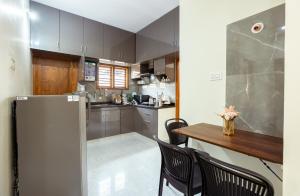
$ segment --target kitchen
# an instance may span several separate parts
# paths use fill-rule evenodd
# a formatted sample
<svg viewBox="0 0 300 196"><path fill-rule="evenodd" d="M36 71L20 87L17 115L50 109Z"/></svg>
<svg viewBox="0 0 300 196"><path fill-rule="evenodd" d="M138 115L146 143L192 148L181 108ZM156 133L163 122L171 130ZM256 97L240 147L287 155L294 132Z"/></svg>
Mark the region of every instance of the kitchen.
<svg viewBox="0 0 300 196"><path fill-rule="evenodd" d="M3 84L0 96L0 152L0 191L5 196L112 196L129 196L221 195L232 196L238 189L242 191L239 195L298 196L299 192L294 184L297 180L295 154L298 122L296 112L298 96L293 85L297 84L297 57L295 49L297 36L292 36L290 31L300 24L291 21L292 0L254 0L241 2L237 0L220 1L140 0L75 0L0 0L0 55L4 66L0 66ZM223 179L221 185L217 185L219 179L212 172L232 177ZM224 192L224 188L229 187L230 191Z"/></svg>
<svg viewBox="0 0 300 196"><path fill-rule="evenodd" d="M73 195L90 193L102 189L93 188L100 180L94 181L106 172L91 172L108 166L101 162L96 168L90 165L100 158L105 159L104 153L114 154L119 151L115 149L101 151L118 145L108 144L103 148L97 150L92 154L90 148L96 144L100 145L105 144L108 139L120 143L124 137L134 141L144 140L146 144L153 144L155 137L168 142L168 136L165 126L165 121L177 117L179 112L179 79L178 75L179 59L179 11L178 2L170 3L150 22L144 21L138 30L126 30L72 13L43 4L37 1L30 1L30 44L32 67L33 96L18 96L13 105L14 119L16 126L16 147L19 155L16 159L16 166L15 187L19 187L21 195L44 195L57 193L46 192L48 188L69 181L60 193L68 194L71 186L79 187L73 190ZM31 174L27 172L31 170L33 164L39 171L46 170L46 174L37 173ZM60 180L53 182L52 173L63 174ZM26 183L39 184L45 189L37 190ZM47 185L38 180L42 177L55 184ZM106 176L112 176L116 168L112 168ZM48 156L44 157L39 150L41 147ZM70 181L71 177L79 179L75 182ZM30 158L25 156L25 152L30 152ZM144 151L142 146L139 152ZM127 156L132 156L131 151ZM40 144L34 144L38 140ZM71 156L65 157L65 153ZM61 158L54 162L57 157Z"/></svg>
<svg viewBox="0 0 300 196"><path fill-rule="evenodd" d="M165 135L163 122L167 119L175 117L176 71L179 55L178 37L179 33L179 7L174 9L135 34L109 25L98 22L35 2L31 2L31 43L33 67L33 83L34 95L73 94L86 92L88 100L87 107L87 139L94 139L134 131L139 132L150 138L154 135ZM119 76L119 84L114 84ZM147 120L144 116L148 116L152 121ZM144 100L138 100L143 95ZM75 34L70 32L81 32ZM134 117L128 119L127 116ZM164 107L167 111L162 110Z"/></svg>

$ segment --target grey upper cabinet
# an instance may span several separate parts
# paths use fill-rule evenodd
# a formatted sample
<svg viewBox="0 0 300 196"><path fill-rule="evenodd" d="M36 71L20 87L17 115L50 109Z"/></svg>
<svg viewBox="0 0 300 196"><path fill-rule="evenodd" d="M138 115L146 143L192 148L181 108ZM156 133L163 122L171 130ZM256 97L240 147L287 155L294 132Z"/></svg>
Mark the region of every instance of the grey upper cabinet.
<svg viewBox="0 0 300 196"><path fill-rule="evenodd" d="M124 62L134 63L135 61L135 34L112 26L106 25L104 23L103 30L103 51L103 58L113 60L126 61Z"/></svg>
<svg viewBox="0 0 300 196"><path fill-rule="evenodd" d="M121 42L120 46L121 52L121 60L130 63L135 63L136 61L136 38L135 34L124 30L120 30L120 36Z"/></svg>
<svg viewBox="0 0 300 196"><path fill-rule="evenodd" d="M83 27L84 33L84 52L85 56L90 57L97 58L101 58L103 55L103 24L89 19L84 18L84 29Z"/></svg>
<svg viewBox="0 0 300 196"><path fill-rule="evenodd" d="M136 61L141 62L156 58L172 53L177 52L179 49L179 11L179 7L176 8L152 23L137 33L136 44Z"/></svg>
<svg viewBox="0 0 300 196"><path fill-rule="evenodd" d="M159 48L160 56L174 52L175 46L175 41L174 22L174 15L172 11L163 16L163 17L156 21L158 22L157 29L158 34L157 39L158 40L160 45Z"/></svg>
<svg viewBox="0 0 300 196"><path fill-rule="evenodd" d="M137 62L141 62L155 58L160 56L160 50L159 52L160 45L160 41L159 43L158 36L159 32L157 31L159 23L157 21L143 29L136 34L136 60Z"/></svg>
<svg viewBox="0 0 300 196"><path fill-rule="evenodd" d="M83 53L84 48L83 41L83 18L79 16L69 13L62 11L60 11L60 51L64 53L76 55L82 55Z"/></svg>
<svg viewBox="0 0 300 196"><path fill-rule="evenodd" d="M175 34L174 40L175 44L174 42L175 51L179 51L179 48L180 44L179 46L180 40L179 42L180 38L179 40L180 24L179 18L180 8L178 7L176 8L172 11L174 27L174 36Z"/></svg>
<svg viewBox="0 0 300 196"><path fill-rule="evenodd" d="M103 26L103 34L104 32L103 39L103 49L104 49L103 53L103 57L107 59L114 60L119 60L121 57L121 51L119 47L121 42L119 29L105 24Z"/></svg>
<svg viewBox="0 0 300 196"><path fill-rule="evenodd" d="M59 10L31 1L30 4L30 9L33 16L30 21L30 26L31 34L30 32L31 40L31 48L44 50L58 52L59 50Z"/></svg>

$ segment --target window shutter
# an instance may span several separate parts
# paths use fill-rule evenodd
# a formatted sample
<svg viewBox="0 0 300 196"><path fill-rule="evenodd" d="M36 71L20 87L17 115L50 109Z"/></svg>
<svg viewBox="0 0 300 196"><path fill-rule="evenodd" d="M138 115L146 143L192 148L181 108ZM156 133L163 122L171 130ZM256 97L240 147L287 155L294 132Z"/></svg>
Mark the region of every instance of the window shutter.
<svg viewBox="0 0 300 196"><path fill-rule="evenodd" d="M127 76L128 78L128 72L127 74L128 68L119 67L115 67L114 70L114 88L126 88L128 87L127 80L128 82Z"/></svg>
<svg viewBox="0 0 300 196"><path fill-rule="evenodd" d="M112 88L112 68L111 66L107 66L101 65L100 67L99 65L98 72L98 85L99 87L108 88Z"/></svg>

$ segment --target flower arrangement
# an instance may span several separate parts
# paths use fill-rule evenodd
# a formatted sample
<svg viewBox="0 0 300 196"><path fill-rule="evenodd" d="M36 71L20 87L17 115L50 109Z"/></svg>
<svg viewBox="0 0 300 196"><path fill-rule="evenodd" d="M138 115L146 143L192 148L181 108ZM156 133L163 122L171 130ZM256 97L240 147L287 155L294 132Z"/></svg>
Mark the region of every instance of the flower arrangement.
<svg viewBox="0 0 300 196"><path fill-rule="evenodd" d="M234 135L235 126L234 121L234 120L239 114L240 113L236 111L234 106L230 105L227 109L226 106L224 112L223 112L218 115L224 119L224 124L223 131L224 135L228 135L229 136Z"/></svg>
<svg viewBox="0 0 300 196"><path fill-rule="evenodd" d="M234 120L239 114L240 113L235 110L235 106L231 106L233 105L229 106L227 109L226 106L224 112L219 113L219 116L223 118L225 120Z"/></svg>

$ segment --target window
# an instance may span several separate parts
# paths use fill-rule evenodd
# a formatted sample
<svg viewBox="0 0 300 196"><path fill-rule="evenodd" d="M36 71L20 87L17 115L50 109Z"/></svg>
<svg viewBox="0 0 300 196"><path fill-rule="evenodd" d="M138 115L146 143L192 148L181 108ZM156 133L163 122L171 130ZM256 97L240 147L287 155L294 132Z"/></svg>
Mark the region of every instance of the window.
<svg viewBox="0 0 300 196"><path fill-rule="evenodd" d="M99 65L98 72L98 86L104 88L112 88L112 68L111 66L107 66L101 65L100 67Z"/></svg>
<svg viewBox="0 0 300 196"><path fill-rule="evenodd" d="M115 66L109 65L100 65L98 69L98 87L102 88L121 89L127 89L128 87L128 68L126 67Z"/></svg>

